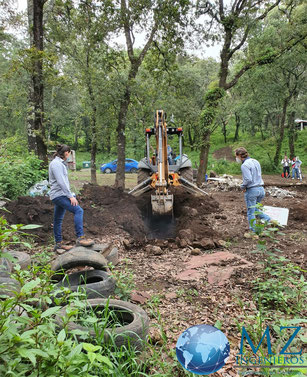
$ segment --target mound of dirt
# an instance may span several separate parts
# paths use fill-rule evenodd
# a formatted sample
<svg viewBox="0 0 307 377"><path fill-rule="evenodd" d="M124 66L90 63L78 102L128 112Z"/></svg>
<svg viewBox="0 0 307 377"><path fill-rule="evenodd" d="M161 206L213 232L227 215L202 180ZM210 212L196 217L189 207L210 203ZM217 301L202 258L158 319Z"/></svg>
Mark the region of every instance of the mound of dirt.
<svg viewBox="0 0 307 377"><path fill-rule="evenodd" d="M147 238L158 238L160 237L150 237L153 223L147 221L150 207L150 193L136 198L118 189L108 186L102 186L86 184L78 197L81 206L84 210L84 230L87 237L100 238L107 235L114 235L129 236L141 243ZM219 211L218 203L211 197L197 197L178 187L174 192L174 220L171 224L174 228L171 238L177 237L185 243L196 247L211 248L216 247L219 236L209 225L206 218L208 214ZM11 224L37 224L43 227L30 232L37 236L37 243L45 243L52 238L53 205L48 197L21 197L5 206L11 212L4 215ZM65 216L63 224L63 239L71 241L75 239L73 215L68 212ZM158 226L163 228L170 226L159 217ZM169 238L170 236L162 237L161 238Z"/></svg>
<svg viewBox="0 0 307 377"><path fill-rule="evenodd" d="M98 237L111 234L116 235L126 232L136 239L142 239L146 232L141 212L139 209L135 198L119 190L106 186L99 186L87 184L78 197L80 204L84 210L84 230L86 235L92 237ZM5 207L11 212L5 214L6 219L13 224L36 224L43 226L30 232L38 236L37 243L44 243L52 237L53 205L48 197L21 197L15 201L9 202ZM73 216L69 211L65 216L63 224L63 240L75 240Z"/></svg>
<svg viewBox="0 0 307 377"><path fill-rule="evenodd" d="M213 153L214 158L217 159L225 159L232 162L235 162L235 159L233 151L231 147L227 146L217 150Z"/></svg>
<svg viewBox="0 0 307 377"><path fill-rule="evenodd" d="M174 203L174 213L176 220L176 234L180 239L185 240L186 243L195 247L198 247L210 249L218 246L218 239L220 239L220 235L215 231L212 228L209 224L207 217L210 213L220 212L219 203L210 196L196 196L186 192L183 188L177 188L176 191Z"/></svg>

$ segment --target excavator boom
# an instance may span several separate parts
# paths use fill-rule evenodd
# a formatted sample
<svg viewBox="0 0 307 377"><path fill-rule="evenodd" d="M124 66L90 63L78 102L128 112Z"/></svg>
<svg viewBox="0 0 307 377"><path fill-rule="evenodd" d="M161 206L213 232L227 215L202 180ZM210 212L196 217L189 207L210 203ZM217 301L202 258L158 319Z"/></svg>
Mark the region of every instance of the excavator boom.
<svg viewBox="0 0 307 377"><path fill-rule="evenodd" d="M154 128L146 128L145 132L146 140L146 157L141 160L138 165L138 184L129 193L135 196L140 195L150 190L156 190L151 196L152 213L159 215L170 215L173 211L174 196L169 191L169 187L183 186L186 190L195 194L208 195L207 193L193 184L193 174L191 161L188 158L182 151L182 139L183 131L181 127L167 127L166 120L166 113L162 110L157 110L155 114ZM177 135L179 138L179 155L175 160L168 155L168 135ZM155 136L155 149L150 144L150 137ZM150 157L150 148L154 152L152 157Z"/></svg>

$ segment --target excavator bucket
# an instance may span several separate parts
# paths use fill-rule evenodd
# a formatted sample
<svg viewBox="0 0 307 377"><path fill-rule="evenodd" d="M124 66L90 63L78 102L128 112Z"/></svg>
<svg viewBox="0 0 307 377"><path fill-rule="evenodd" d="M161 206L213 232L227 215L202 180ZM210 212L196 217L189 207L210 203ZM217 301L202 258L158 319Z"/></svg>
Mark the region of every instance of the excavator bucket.
<svg viewBox="0 0 307 377"><path fill-rule="evenodd" d="M169 195L152 195L151 198L152 210L153 214L162 215L168 215L172 214L173 206L173 195L171 194Z"/></svg>

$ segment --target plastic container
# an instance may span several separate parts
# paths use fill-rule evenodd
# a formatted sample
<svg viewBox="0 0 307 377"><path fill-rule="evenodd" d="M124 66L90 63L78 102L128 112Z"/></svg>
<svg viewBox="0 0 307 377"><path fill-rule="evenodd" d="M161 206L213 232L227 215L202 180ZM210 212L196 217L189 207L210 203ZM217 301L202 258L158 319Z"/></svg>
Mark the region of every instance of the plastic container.
<svg viewBox="0 0 307 377"><path fill-rule="evenodd" d="M89 161L83 161L82 163L82 167L85 168L90 168L91 166L91 162Z"/></svg>

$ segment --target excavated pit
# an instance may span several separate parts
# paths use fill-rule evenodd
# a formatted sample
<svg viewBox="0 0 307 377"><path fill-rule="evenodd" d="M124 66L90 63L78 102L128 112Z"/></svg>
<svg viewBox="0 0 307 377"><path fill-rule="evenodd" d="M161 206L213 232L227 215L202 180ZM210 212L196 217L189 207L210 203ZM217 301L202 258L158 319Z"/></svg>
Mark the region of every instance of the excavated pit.
<svg viewBox="0 0 307 377"><path fill-rule="evenodd" d="M152 215L150 207L150 192L136 199L127 193L109 186L101 186L88 184L83 187L78 199L84 210L84 229L87 236L99 239L111 235L117 235L125 237L130 237L142 244L148 239L173 239L182 240L182 245L187 244L202 247L205 238L206 244L215 245L220 235L210 227L207 217L211 213L220 211L218 203L211 197L194 196L181 188L173 189L174 199L174 211L172 217L160 217ZM11 224L38 224L43 226L30 232L36 235L35 241L39 244L43 244L52 239L53 205L48 197L21 197L15 201L9 202L5 207L11 212L3 214ZM73 216L68 212L65 216L63 224L63 239L67 241L75 239Z"/></svg>

